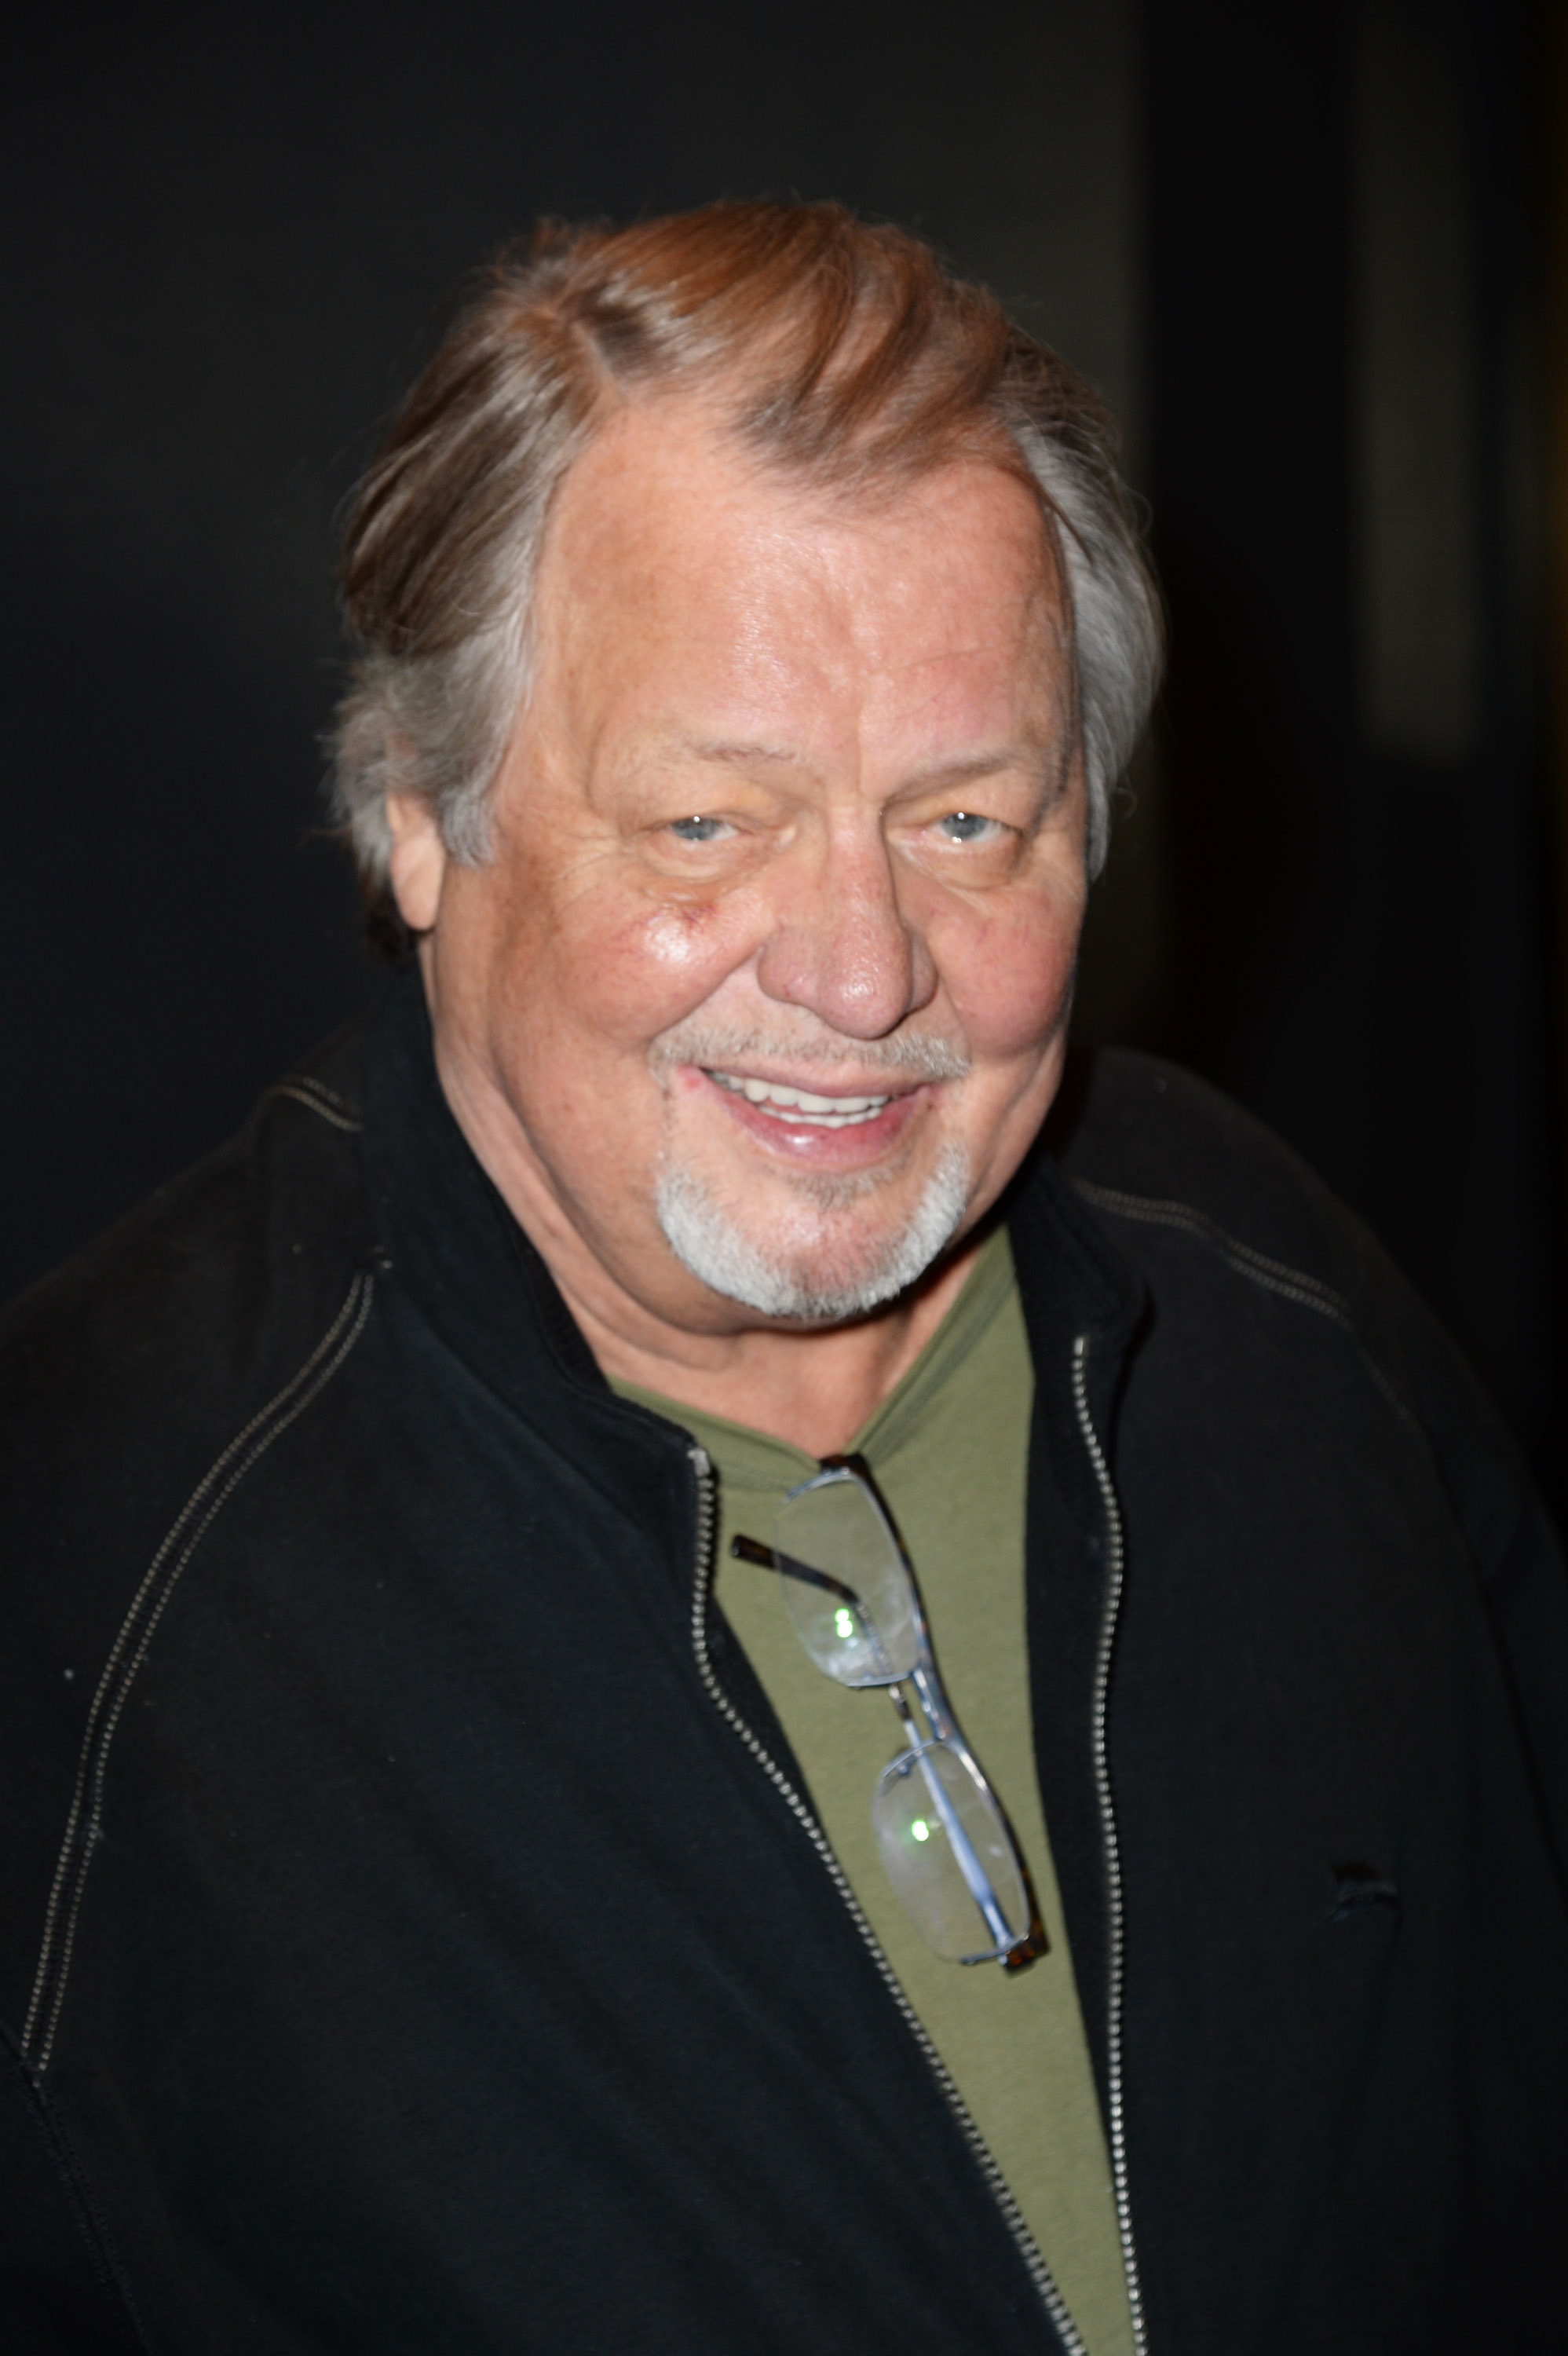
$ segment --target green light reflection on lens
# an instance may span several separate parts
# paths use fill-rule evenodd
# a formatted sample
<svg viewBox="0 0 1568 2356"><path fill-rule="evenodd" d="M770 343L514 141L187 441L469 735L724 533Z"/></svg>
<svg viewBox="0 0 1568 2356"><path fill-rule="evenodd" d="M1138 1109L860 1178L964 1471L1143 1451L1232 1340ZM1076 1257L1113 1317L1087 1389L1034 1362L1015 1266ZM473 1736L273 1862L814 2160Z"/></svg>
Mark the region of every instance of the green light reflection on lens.
<svg viewBox="0 0 1568 2356"><path fill-rule="evenodd" d="M930 1837L928 1825L923 1820L916 1819L912 1824L911 1829L913 1838L918 1842L925 1842Z"/></svg>
<svg viewBox="0 0 1568 2356"><path fill-rule="evenodd" d="M849 1641L855 1633L854 1621L851 1613L846 1608L839 1608L836 1614L836 1624L837 1632L841 1640Z"/></svg>

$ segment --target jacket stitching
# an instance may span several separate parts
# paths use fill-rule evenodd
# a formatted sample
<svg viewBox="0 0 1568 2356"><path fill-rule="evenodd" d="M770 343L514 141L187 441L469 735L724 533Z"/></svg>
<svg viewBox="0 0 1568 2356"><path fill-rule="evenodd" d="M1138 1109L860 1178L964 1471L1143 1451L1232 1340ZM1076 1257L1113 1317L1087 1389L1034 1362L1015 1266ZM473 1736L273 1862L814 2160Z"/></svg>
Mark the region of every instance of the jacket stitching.
<svg viewBox="0 0 1568 2356"><path fill-rule="evenodd" d="M1211 1247L1232 1270L1266 1291L1310 1309L1339 1326L1354 1342L1369 1375L1386 1401L1417 1437L1424 1437L1419 1417L1370 1350L1347 1300L1333 1288L1316 1278L1243 1244L1202 1212L1180 1202L1138 1196L1081 1178L1072 1180L1074 1189L1092 1203L1131 1219L1186 1232Z"/></svg>
<svg viewBox="0 0 1568 2356"><path fill-rule="evenodd" d="M92 2274L138 2350L150 2352L150 2345L111 2233L62 2121L22 2057L19 2046L0 2028L0 2044L17 2070L22 2101L53 2163ZM117 2336L116 2346L124 2344Z"/></svg>
<svg viewBox="0 0 1568 2356"><path fill-rule="evenodd" d="M21 2042L23 2055L32 2062L35 2034L48 1992L58 1938L59 1965L43 2041L33 2065L40 2077L49 2064L74 1948L74 1939L91 1858L101 1833L108 1752L134 1679L145 1658L165 1606L196 1549L240 1483L282 1433L312 1404L354 1348L369 1312L374 1289L372 1271L357 1272L337 1316L299 1369L224 1450L187 1500L156 1552L121 1624L89 1712L69 1814L49 1898L37 1970ZM60 1938L61 1911L68 1885L71 1894ZM181 1550L175 1556L183 1534L199 1514ZM91 1793L91 1813L82 1823Z"/></svg>
<svg viewBox="0 0 1568 2356"><path fill-rule="evenodd" d="M344 1114L357 1118L357 1108L341 1089L336 1088L317 1075L306 1072L288 1072L265 1093L272 1093L275 1089L304 1090L325 1101Z"/></svg>
<svg viewBox="0 0 1568 2356"><path fill-rule="evenodd" d="M335 1128L348 1133L359 1133L363 1125L346 1100L321 1082L304 1076L292 1076L270 1087L264 1093L269 1097L288 1097L304 1105Z"/></svg>

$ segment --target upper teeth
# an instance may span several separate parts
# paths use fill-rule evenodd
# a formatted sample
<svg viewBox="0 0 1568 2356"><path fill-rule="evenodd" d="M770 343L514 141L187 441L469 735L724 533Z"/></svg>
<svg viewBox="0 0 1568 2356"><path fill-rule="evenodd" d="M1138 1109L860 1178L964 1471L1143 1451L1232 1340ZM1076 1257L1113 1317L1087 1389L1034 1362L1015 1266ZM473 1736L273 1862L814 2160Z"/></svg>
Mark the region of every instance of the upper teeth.
<svg viewBox="0 0 1568 2356"><path fill-rule="evenodd" d="M709 1075L715 1082L766 1110L786 1110L794 1116L827 1126L837 1126L875 1117L889 1102L889 1095L829 1097L785 1085L711 1070Z"/></svg>

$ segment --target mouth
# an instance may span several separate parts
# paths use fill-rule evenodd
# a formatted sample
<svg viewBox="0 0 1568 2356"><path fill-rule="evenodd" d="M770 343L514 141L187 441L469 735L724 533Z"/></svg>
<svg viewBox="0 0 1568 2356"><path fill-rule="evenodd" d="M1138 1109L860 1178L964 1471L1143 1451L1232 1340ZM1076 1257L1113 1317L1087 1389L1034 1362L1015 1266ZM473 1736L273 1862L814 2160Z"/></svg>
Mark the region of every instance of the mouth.
<svg viewBox="0 0 1568 2356"><path fill-rule="evenodd" d="M831 1130L862 1126L877 1119L886 1109L895 1093L828 1095L793 1086L703 1066L705 1076L719 1087L741 1098L757 1112L793 1129L804 1127Z"/></svg>

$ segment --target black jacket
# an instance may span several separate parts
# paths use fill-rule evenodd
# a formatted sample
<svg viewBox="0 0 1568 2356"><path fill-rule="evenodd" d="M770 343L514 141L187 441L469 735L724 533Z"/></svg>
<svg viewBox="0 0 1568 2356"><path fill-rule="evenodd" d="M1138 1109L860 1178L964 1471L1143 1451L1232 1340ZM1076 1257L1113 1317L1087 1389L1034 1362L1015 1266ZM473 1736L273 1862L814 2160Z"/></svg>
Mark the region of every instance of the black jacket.
<svg viewBox="0 0 1568 2356"><path fill-rule="evenodd" d="M685 1435L610 1393L538 1260L468 1152L436 1087L417 985L404 981L369 1029L270 1092L243 1134L11 1310L0 1332L5 1618L0 2026L11 2047L0 2114L0 2343L9 2351L347 2356L635 2350L656 2356L1017 2356L1058 2346L1043 2283L822 1851L765 1698L706 1597L711 1498ZM1555 2266L1568 2188L1568 1927L1563 1888L1568 1608L1560 1564L1507 1444L1444 1343L1363 1235L1277 1144L1198 1084L1141 1057L1104 1055L1080 1074L1008 1206L1038 1380L1029 1497L1030 1645L1038 1762L1084 2012L1129 2221L1151 2356L1549 2349L1567 2345Z"/></svg>

